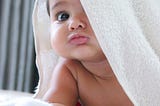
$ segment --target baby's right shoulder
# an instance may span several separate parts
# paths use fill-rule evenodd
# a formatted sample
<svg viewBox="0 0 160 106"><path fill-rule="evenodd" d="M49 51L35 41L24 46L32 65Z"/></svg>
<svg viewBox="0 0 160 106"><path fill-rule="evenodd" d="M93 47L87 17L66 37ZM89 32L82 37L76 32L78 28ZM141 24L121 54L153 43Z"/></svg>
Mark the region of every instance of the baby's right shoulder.
<svg viewBox="0 0 160 106"><path fill-rule="evenodd" d="M61 58L63 59L60 59L55 68L54 71L57 71L61 73L66 73L71 74L76 80L77 78L76 79L77 75L77 70L79 66L79 65L78 61L74 60L66 59Z"/></svg>
<svg viewBox="0 0 160 106"><path fill-rule="evenodd" d="M60 59L57 64L55 68L54 69L53 74L59 73L60 74L61 72L61 75L68 74L69 74L74 77L75 80L77 76L77 74L76 70L77 64L75 60L72 60L60 58Z"/></svg>

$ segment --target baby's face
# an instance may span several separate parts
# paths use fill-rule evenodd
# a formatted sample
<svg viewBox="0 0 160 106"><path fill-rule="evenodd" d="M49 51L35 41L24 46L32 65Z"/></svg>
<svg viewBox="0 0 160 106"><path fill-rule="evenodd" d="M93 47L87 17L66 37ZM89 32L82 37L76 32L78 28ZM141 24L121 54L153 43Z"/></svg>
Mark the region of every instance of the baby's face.
<svg viewBox="0 0 160 106"><path fill-rule="evenodd" d="M99 58L104 57L100 47L98 43L94 33L91 27L87 17L85 13L79 0L50 0L49 3L49 8L50 6L49 12L50 10L51 29L51 44L56 53L63 57L72 59L87 60Z"/></svg>

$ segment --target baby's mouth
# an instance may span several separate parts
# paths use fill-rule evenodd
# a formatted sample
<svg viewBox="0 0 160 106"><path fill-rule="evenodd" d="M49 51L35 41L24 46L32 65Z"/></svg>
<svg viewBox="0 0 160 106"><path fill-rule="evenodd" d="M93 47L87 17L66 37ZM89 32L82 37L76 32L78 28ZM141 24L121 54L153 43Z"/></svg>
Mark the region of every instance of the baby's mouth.
<svg viewBox="0 0 160 106"><path fill-rule="evenodd" d="M82 45L87 43L89 39L89 38L83 35L79 34L74 34L72 35L71 35L69 39L69 43L73 45Z"/></svg>

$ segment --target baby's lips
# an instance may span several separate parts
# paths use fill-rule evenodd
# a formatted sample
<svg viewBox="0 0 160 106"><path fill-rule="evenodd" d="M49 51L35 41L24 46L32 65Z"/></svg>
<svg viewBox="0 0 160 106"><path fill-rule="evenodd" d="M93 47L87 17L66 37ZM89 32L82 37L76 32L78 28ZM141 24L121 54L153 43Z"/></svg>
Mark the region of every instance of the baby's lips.
<svg viewBox="0 0 160 106"><path fill-rule="evenodd" d="M89 38L83 35L77 34L73 34L75 35L71 35L69 41L70 44L75 45L82 45L87 43L89 39Z"/></svg>

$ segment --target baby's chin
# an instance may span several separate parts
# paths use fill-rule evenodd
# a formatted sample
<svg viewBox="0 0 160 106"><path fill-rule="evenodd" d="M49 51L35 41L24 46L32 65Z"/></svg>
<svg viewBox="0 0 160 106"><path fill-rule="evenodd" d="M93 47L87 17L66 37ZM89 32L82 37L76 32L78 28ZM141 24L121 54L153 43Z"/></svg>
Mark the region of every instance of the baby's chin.
<svg viewBox="0 0 160 106"><path fill-rule="evenodd" d="M106 58L105 57L101 57L89 56L80 56L82 57L77 58L79 57L73 58L71 59L77 60L83 62L100 62L106 60Z"/></svg>
<svg viewBox="0 0 160 106"><path fill-rule="evenodd" d="M58 53L57 54L61 55L59 56L67 59L69 59L81 61L94 61L92 62L96 61L94 62L99 61L106 59L106 58L103 52L102 51L88 48L87 49L83 49L83 50L78 49L70 51L69 51Z"/></svg>

